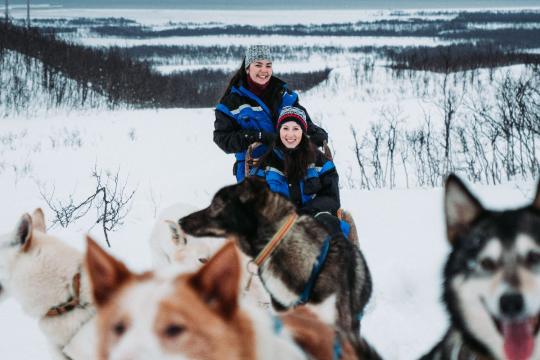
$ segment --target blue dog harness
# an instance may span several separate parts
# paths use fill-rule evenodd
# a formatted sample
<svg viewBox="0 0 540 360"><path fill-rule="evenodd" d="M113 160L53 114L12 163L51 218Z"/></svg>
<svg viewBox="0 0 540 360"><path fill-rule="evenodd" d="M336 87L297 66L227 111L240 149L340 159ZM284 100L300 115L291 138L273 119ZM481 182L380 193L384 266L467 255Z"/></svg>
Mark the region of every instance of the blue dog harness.
<svg viewBox="0 0 540 360"><path fill-rule="evenodd" d="M311 296L312 291L315 283L326 260L328 253L331 237L329 234L324 241L319 255L313 265L311 273L309 278L299 298L293 306L296 306L304 304L308 302Z"/></svg>

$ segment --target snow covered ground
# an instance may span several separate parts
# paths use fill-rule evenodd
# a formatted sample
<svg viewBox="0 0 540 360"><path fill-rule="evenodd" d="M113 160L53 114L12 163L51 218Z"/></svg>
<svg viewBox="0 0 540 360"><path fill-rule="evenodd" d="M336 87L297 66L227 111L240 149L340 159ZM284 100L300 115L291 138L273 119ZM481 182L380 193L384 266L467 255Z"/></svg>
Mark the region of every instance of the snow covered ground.
<svg viewBox="0 0 540 360"><path fill-rule="evenodd" d="M5 206L0 207L0 231L7 232L12 228L21 214L36 207L43 207L50 219L51 213L40 194L40 189L55 189L55 198L66 200L71 193L76 199L83 199L95 184L90 176L94 166L115 173L118 169L128 188L136 191L131 210L120 230L111 234L112 252L137 270L147 269L151 264L147 239L158 211L177 201L188 202L204 208L219 188L234 181L231 172L232 158L223 154L211 141L213 114L211 109L175 110L122 111L28 119L3 119L0 123L0 184L0 197ZM448 324L440 300L441 268L449 249L444 238L442 211L442 188L368 191L344 190L342 194L343 206L352 211L358 224L362 247L372 271L375 290L363 321L363 333L387 359L412 359L426 351L442 334ZM45 359L46 344L34 320L28 318L11 299L0 305L0 354L7 359ZM498 206L521 204L531 196L532 184L510 184L494 188L476 187L487 204ZM90 214L66 229L55 228L50 231L82 249L83 236L88 231L104 245L104 238L98 227L90 229L94 214ZM340 161L353 155L343 149L336 155Z"/></svg>

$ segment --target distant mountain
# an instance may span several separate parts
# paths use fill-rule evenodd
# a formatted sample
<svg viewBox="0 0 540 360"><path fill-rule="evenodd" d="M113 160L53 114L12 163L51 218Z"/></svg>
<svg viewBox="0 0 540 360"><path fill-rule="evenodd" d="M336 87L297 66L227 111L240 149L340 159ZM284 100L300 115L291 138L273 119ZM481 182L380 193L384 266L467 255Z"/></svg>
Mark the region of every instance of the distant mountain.
<svg viewBox="0 0 540 360"><path fill-rule="evenodd" d="M86 8L164 8L187 9L293 9L327 9L331 8L344 9L413 9L477 8L516 7L540 7L540 0L477 0L473 1L467 0L378 0L297 0L293 1L287 0L275 0L268 2L262 2L258 0L158 0L154 1L144 0L95 0L91 1L83 0L30 0L32 4L43 4L60 5L65 7ZM23 0L11 0L10 4L19 5L27 3Z"/></svg>

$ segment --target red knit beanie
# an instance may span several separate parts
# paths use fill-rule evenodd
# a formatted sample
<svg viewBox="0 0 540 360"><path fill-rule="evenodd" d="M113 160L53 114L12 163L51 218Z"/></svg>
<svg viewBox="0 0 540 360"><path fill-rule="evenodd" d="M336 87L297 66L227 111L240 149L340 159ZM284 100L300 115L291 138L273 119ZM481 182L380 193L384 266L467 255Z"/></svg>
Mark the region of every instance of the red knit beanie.
<svg viewBox="0 0 540 360"><path fill-rule="evenodd" d="M279 117L277 121L276 128L279 132L280 127L285 123L289 121L293 121L300 125L300 126L305 134L307 131L307 125L306 116L305 112L301 109L296 107L289 106L285 106L280 113Z"/></svg>

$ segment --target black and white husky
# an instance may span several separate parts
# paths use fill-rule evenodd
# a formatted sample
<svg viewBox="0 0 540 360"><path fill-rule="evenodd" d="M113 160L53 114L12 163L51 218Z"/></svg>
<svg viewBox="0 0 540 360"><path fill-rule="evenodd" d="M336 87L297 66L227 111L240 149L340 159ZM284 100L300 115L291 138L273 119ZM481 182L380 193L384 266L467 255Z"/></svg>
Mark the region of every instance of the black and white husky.
<svg viewBox="0 0 540 360"><path fill-rule="evenodd" d="M528 206L513 210L497 211L485 209L456 176L451 175L446 182L445 209L448 239L452 247L444 272L444 301L450 316L451 325L444 338L422 359L454 359L458 360L479 359L500 359L517 360L540 359L540 347L538 337L540 310L540 183L534 201Z"/></svg>
<svg viewBox="0 0 540 360"><path fill-rule="evenodd" d="M310 281L314 281L309 297L303 299L312 304L332 305L331 309L337 310L336 324L344 330L358 337L359 331L359 317L370 297L372 285L370 273L365 260L358 248L345 238L341 233L330 236L325 228L310 216L301 215L272 254L259 266L259 276L272 298L272 302L277 309L293 307L298 304ZM186 233L196 236L236 237L239 248L248 256L254 258L261 252L288 219L296 213L294 205L281 195L271 192L262 180L254 178L248 178L241 183L225 187L216 193L209 207L180 219L179 224ZM321 261L321 252L326 243L328 251L325 260ZM322 265L318 276L313 277L313 269L318 265Z"/></svg>

